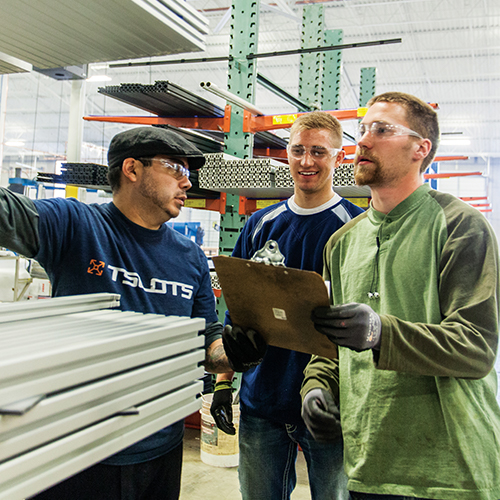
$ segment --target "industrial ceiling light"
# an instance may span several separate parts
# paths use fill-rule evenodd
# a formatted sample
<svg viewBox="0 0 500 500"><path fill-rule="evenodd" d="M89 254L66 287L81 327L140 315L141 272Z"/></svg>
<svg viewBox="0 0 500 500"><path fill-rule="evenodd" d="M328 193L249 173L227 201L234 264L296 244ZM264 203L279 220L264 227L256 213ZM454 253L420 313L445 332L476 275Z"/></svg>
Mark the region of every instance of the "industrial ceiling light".
<svg viewBox="0 0 500 500"><path fill-rule="evenodd" d="M265 7L273 12L283 15L292 19L296 21L296 22L300 22L300 20L285 0L271 0L273 1L267 0L265 2Z"/></svg>
<svg viewBox="0 0 500 500"><path fill-rule="evenodd" d="M466 139L462 138L458 139L454 138L446 138L448 139L443 139L440 141L440 145L447 146L469 146L471 143L470 139Z"/></svg>
<svg viewBox="0 0 500 500"><path fill-rule="evenodd" d="M102 82L111 81L112 79L110 76L106 75L94 75L86 79L87 82Z"/></svg>

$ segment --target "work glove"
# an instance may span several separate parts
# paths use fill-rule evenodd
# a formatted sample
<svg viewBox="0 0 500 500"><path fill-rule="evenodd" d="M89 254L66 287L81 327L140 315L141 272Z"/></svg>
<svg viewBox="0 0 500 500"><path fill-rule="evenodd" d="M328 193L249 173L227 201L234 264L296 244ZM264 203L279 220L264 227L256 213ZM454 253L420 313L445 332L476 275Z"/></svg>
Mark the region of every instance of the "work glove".
<svg viewBox="0 0 500 500"><path fill-rule="evenodd" d="M321 306L314 309L311 316L315 328L321 333L327 336L329 340L338 345L347 347L358 352L370 349L380 350L381 336L381 320L378 314L373 311L367 304L350 303L346 304L326 307Z"/></svg>
<svg viewBox="0 0 500 500"><path fill-rule="evenodd" d="M227 434L231 435L235 435L236 431L233 424L232 403L232 382L229 380L225 380L216 383L215 385L212 402L210 409L210 412L218 428Z"/></svg>
<svg viewBox="0 0 500 500"><path fill-rule="evenodd" d="M319 389L313 389L307 393L303 401L301 415L308 429L315 440L319 442L331 442L337 440L342 434L341 430L340 415L338 407L335 403L333 396L325 389L317 388Z"/></svg>
<svg viewBox="0 0 500 500"><path fill-rule="evenodd" d="M226 325L223 332L222 337L223 344L231 369L236 372L245 372L261 363L267 348L267 344L261 335L254 330L249 329L245 332L241 327Z"/></svg>

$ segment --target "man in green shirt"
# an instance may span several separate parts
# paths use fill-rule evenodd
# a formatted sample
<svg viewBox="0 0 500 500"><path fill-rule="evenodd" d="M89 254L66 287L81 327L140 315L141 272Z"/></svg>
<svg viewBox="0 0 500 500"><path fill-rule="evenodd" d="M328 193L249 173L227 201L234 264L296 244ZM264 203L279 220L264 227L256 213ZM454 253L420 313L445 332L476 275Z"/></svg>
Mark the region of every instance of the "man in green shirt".
<svg viewBox="0 0 500 500"><path fill-rule="evenodd" d="M496 400L497 376L494 367L498 341L499 284L498 249L494 233L482 214L453 196L435 191L423 182L423 173L435 155L439 139L437 115L431 107L414 96L391 91L373 98L359 126L359 138L354 162L356 183L372 188L371 208L335 232L324 249L324 279L331 282L331 307L315 308L312 318L318 330L339 346L338 360L313 357L305 371L302 415L310 431L319 440L334 440L342 420L345 469L349 479L348 487L354 500L404 499L409 498L448 500L498 500L500 496L500 409Z"/></svg>

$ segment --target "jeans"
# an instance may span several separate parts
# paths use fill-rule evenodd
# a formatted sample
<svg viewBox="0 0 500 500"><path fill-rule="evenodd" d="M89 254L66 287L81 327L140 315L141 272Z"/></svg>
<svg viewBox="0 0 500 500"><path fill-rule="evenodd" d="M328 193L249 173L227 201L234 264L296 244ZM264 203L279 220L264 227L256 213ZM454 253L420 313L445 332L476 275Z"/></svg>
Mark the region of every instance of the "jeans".
<svg viewBox="0 0 500 500"><path fill-rule="evenodd" d="M364 493L354 492L350 492L350 500L427 500L419 497L399 496L389 495L381 494L383 495L375 494Z"/></svg>
<svg viewBox="0 0 500 500"><path fill-rule="evenodd" d="M303 451L307 466L312 500L348 500L347 479L343 467L343 444L341 439L332 444L322 444L315 442L305 425L279 424L268 420L248 415L243 410L240 417L239 438L240 453L238 470L242 500L289 500L296 483L295 465L299 443Z"/></svg>

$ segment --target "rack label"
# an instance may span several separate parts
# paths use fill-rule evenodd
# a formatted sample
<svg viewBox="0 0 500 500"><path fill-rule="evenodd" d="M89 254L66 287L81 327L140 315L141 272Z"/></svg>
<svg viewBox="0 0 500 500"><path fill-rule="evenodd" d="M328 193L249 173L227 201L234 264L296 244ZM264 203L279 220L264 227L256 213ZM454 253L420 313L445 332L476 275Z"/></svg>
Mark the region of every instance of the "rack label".
<svg viewBox="0 0 500 500"><path fill-rule="evenodd" d="M196 208L205 208L206 206L206 200L204 199L186 199L184 205L185 207Z"/></svg>
<svg viewBox="0 0 500 500"><path fill-rule="evenodd" d="M294 122L297 118L297 114L291 114L289 115L274 115L273 118L273 125L284 124L290 124Z"/></svg>

